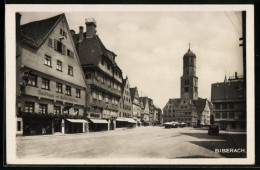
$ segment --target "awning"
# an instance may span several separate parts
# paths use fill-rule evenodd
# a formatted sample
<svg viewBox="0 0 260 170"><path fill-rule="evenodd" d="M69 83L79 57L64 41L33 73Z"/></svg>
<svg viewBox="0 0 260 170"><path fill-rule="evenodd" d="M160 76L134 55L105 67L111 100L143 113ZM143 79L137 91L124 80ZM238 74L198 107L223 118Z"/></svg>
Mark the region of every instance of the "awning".
<svg viewBox="0 0 260 170"><path fill-rule="evenodd" d="M118 117L116 120L117 121L126 122L128 121L123 118Z"/></svg>
<svg viewBox="0 0 260 170"><path fill-rule="evenodd" d="M103 123L107 124L108 122L106 120L102 119L91 119L89 120L93 123Z"/></svg>
<svg viewBox="0 0 260 170"><path fill-rule="evenodd" d="M125 118L124 119L128 121L126 122L133 123L138 123L133 119L129 118Z"/></svg>
<svg viewBox="0 0 260 170"><path fill-rule="evenodd" d="M89 122L83 119L65 119L73 123L89 123Z"/></svg>

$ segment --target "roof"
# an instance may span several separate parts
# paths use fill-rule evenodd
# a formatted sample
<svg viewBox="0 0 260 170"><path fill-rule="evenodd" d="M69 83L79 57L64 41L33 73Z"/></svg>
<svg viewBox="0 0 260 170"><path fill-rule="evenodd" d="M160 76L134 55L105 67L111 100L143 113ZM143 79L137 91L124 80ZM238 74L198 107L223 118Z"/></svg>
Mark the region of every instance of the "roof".
<svg viewBox="0 0 260 170"><path fill-rule="evenodd" d="M181 98L177 98L175 99L169 99L169 102L172 102L174 106L174 107L178 107L182 99Z"/></svg>
<svg viewBox="0 0 260 170"><path fill-rule="evenodd" d="M24 37L24 42L34 47L39 47L47 37L58 22L64 15L64 13L63 13L53 17L41 20L31 22L20 26L21 33Z"/></svg>
<svg viewBox="0 0 260 170"><path fill-rule="evenodd" d="M195 53L193 52L189 49L188 50L185 54L184 56L185 58L188 57L196 57Z"/></svg>
<svg viewBox="0 0 260 170"><path fill-rule="evenodd" d="M244 81L231 81L233 82L228 82L218 83L212 84L211 91L211 100L216 100L233 99L245 99L246 95L246 91L244 85Z"/></svg>
<svg viewBox="0 0 260 170"><path fill-rule="evenodd" d="M148 101L148 97L139 97L140 101L142 101L144 106L146 105L146 101Z"/></svg>
<svg viewBox="0 0 260 170"><path fill-rule="evenodd" d="M149 106L154 105L153 102L154 101L150 98L148 98L148 102Z"/></svg>
<svg viewBox="0 0 260 170"><path fill-rule="evenodd" d="M111 51L107 49L106 48L100 39L98 35L95 35L91 38L83 38L83 42L79 42L79 34L74 34L73 37L74 42L76 45L80 60L82 65L92 65L97 66L100 61L101 63L101 59L104 57L115 67L121 72L123 72L121 70L112 58L116 57L116 54L115 54ZM82 37L86 37L86 32L84 32Z"/></svg>
<svg viewBox="0 0 260 170"><path fill-rule="evenodd" d="M198 112L202 112L204 110L207 100L207 99L198 98L200 99L196 100L193 101L196 107Z"/></svg>
<svg viewBox="0 0 260 170"><path fill-rule="evenodd" d="M137 87L133 87L135 88L129 88L130 92L131 100L134 101L136 90L137 92Z"/></svg>

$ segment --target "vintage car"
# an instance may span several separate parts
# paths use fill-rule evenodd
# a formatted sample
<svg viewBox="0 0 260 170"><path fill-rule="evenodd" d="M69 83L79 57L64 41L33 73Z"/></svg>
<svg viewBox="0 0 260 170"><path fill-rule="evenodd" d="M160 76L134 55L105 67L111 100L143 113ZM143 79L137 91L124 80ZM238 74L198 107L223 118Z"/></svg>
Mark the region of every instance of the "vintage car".
<svg viewBox="0 0 260 170"><path fill-rule="evenodd" d="M219 133L219 126L217 125L211 125L210 127L209 125L208 134L209 135L213 135L214 134L218 135Z"/></svg>

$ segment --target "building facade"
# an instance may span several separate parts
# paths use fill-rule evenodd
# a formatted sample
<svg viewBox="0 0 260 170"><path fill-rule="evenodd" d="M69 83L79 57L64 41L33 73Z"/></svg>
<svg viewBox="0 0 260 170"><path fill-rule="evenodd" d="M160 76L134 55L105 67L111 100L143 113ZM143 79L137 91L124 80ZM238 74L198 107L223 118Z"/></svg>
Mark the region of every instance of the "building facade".
<svg viewBox="0 0 260 170"><path fill-rule="evenodd" d="M210 106L211 104L209 100L200 98L198 96L198 78L196 75L196 55L189 48L183 57L183 74L181 77L181 85L180 94L181 98L173 99L169 99L163 110L164 112L164 122L175 121L179 122L184 123L188 126L196 126L201 124L209 124L210 120L210 110L212 110Z"/></svg>
<svg viewBox="0 0 260 170"><path fill-rule="evenodd" d="M28 135L51 134L56 132L67 133L84 132L88 130L87 121L84 120L84 113L86 90L87 89L83 71L80 66L81 65L70 33L68 24L65 15L61 14L47 19L31 22L20 26L21 15L17 12L16 17L16 80L17 114L17 130L18 134Z"/></svg>
<svg viewBox="0 0 260 170"><path fill-rule="evenodd" d="M227 81L226 76L224 82L212 84L211 89L211 100L213 104L214 108L213 112L214 118L214 124L220 125L220 129L231 131L246 131L246 91L245 84L243 76L238 76L236 72L235 75L236 76L231 76Z"/></svg>
<svg viewBox="0 0 260 170"><path fill-rule="evenodd" d="M127 76L126 75L126 79L123 79L123 83L122 94L120 101L120 107L117 119L117 127L134 127L136 124L136 122L134 123L133 124L134 120L130 121L132 122L126 121L132 118L133 111L132 98L131 100L130 90L130 86L129 81Z"/></svg>
<svg viewBox="0 0 260 170"><path fill-rule="evenodd" d="M83 70L86 78L87 83L90 89L90 95L88 95L87 102L88 107L87 111L90 122L90 130L96 131L99 130L110 130L115 129L116 125L116 118L118 114L119 108L119 103L122 93L122 71L118 66L115 60L116 58L116 54L106 48L100 39L96 32L96 21L92 18L85 20L86 27L86 31L84 33L84 27L80 26L79 29L79 33L76 35L74 30L71 30L81 64Z"/></svg>
<svg viewBox="0 0 260 170"><path fill-rule="evenodd" d="M148 97L140 97L140 99L143 104L143 108L142 111L143 109L142 113L143 111L142 121L144 125L149 125L150 123L149 108L149 104Z"/></svg>
<svg viewBox="0 0 260 170"><path fill-rule="evenodd" d="M132 111L133 109L132 115L133 119L137 121L137 123L139 123L140 125L141 119L141 103L139 99L139 95L137 87L133 87L135 88L130 88L130 93L133 107Z"/></svg>
<svg viewBox="0 0 260 170"><path fill-rule="evenodd" d="M154 112L155 107L153 101L153 100L154 99L148 98L149 110L149 125L154 125L154 116L155 110Z"/></svg>

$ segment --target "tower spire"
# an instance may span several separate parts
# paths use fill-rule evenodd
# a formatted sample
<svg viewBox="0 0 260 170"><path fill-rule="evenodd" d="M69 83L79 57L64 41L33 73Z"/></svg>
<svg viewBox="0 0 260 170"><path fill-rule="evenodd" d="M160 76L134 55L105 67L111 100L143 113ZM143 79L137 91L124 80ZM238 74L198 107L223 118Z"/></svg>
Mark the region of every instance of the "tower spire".
<svg viewBox="0 0 260 170"><path fill-rule="evenodd" d="M190 51L190 44L189 42L189 47L188 51Z"/></svg>

